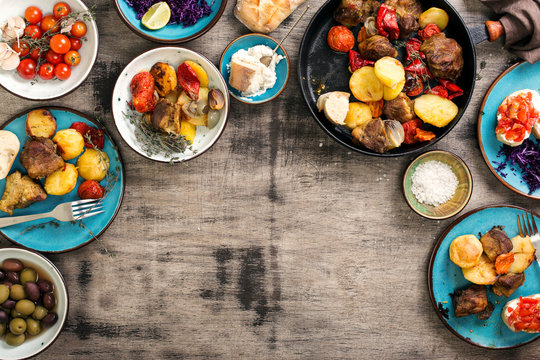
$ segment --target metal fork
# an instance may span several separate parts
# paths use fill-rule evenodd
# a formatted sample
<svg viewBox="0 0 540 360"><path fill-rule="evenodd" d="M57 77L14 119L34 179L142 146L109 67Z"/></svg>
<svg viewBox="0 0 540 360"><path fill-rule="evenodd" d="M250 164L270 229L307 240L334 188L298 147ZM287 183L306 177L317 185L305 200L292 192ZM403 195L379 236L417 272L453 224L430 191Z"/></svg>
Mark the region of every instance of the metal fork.
<svg viewBox="0 0 540 360"><path fill-rule="evenodd" d="M0 218L0 228L9 226L25 222L51 217L61 221L71 221L78 220L94 216L104 212L104 207L99 201L102 199L86 199L60 204L57 206L50 212L45 213L13 217Z"/></svg>
<svg viewBox="0 0 540 360"><path fill-rule="evenodd" d="M534 215L530 209L528 213L521 214L521 220L519 215L517 216L518 220L518 226L519 232L521 237L529 236L531 240L533 247L538 250L540 247L540 236L538 228L534 219ZM537 254L536 259L540 266L540 260ZM529 217L529 213L530 213L530 220Z"/></svg>

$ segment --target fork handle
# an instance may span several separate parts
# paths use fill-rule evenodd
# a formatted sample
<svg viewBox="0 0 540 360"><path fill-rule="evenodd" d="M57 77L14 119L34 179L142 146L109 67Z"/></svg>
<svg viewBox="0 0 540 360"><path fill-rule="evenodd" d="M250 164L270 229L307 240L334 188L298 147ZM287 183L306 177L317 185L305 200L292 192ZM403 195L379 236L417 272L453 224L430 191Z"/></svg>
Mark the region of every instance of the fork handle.
<svg viewBox="0 0 540 360"><path fill-rule="evenodd" d="M51 213L45 213L41 214L37 214L21 216L14 217L0 218L0 228L2 228L13 225L21 223L49 217L52 217Z"/></svg>

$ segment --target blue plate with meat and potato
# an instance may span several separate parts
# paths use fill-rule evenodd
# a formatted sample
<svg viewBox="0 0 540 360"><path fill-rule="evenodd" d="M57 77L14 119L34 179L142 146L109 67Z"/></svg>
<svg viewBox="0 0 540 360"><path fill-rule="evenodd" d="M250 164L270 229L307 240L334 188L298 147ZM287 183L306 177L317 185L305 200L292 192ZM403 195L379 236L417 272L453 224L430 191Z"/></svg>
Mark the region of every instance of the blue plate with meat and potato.
<svg viewBox="0 0 540 360"><path fill-rule="evenodd" d="M540 293L540 267L535 259L535 250L529 238L520 238L517 223L517 216L529 211L520 207L505 205L494 205L475 209L462 216L449 226L438 239L431 257L428 273L428 283L431 300L437 314L448 329L462 340L480 347L494 349L504 349L516 347L532 342L540 337L540 333L514 332L504 322L508 318L502 314L507 303L513 300ZM536 222L540 224L540 217L534 213Z"/></svg>

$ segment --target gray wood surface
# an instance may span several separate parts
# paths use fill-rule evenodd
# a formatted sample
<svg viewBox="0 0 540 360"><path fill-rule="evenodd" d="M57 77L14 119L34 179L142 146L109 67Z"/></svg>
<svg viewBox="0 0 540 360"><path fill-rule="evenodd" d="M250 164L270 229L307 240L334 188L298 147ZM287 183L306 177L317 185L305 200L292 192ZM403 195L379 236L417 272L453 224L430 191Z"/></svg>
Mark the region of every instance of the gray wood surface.
<svg viewBox="0 0 540 360"><path fill-rule="evenodd" d="M70 294L71 306L66 327L56 343L39 357L45 359L74 359L283 358L465 359L470 357L539 359L539 343L508 351L492 352L466 344L450 333L439 320L430 303L427 286L427 265L436 238L454 219L432 222L413 213L404 201L401 190L402 174L412 158L380 159L349 152L324 134L309 114L301 96L296 75L298 49L306 25L324 0L310 0L311 8L285 43L294 70L285 92L274 102L254 107L233 100L229 124L220 140L210 151L185 165L173 166L151 162L131 151L117 132L111 114L111 95L117 75L132 58L156 45L135 35L121 22L110 1L97 0L97 8L100 44L98 60L89 78L72 95L42 104L68 106L103 119L119 146L125 163L127 182L124 203L114 223L98 241L70 253L49 256L65 275ZM477 113L484 94L497 75L517 60L497 42L477 45L478 62L486 62L469 108L457 127L433 148L450 150L461 156L471 168L475 190L465 211L488 204L505 203L539 210L538 202L515 194L498 182L484 163L476 139ZM219 23L204 36L184 46L202 53L217 65L223 48L234 38L249 31L232 16L235 0L231 0ZM475 0L450 0L471 28L494 16ZM19 112L38 105L0 90L0 124ZM280 39L294 20L288 19L271 35ZM0 246L12 246L6 240L0 240ZM105 249L117 255L110 258Z"/></svg>

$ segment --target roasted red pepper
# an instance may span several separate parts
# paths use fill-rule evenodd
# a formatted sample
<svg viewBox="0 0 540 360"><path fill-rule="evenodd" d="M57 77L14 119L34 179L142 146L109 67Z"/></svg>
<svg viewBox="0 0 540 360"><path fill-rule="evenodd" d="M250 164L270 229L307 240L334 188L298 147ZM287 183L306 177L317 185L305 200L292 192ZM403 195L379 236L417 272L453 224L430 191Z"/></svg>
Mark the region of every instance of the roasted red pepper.
<svg viewBox="0 0 540 360"><path fill-rule="evenodd" d="M421 43L422 45L421 41L416 38L410 38L406 43L405 47L406 51L406 60L407 62L411 62L418 58L425 59L425 55L424 53L420 51Z"/></svg>
<svg viewBox="0 0 540 360"><path fill-rule="evenodd" d="M353 50L349 50L348 56L349 60L349 64L351 72L353 72L362 67L367 66L371 66L375 63L372 61L363 59L359 53Z"/></svg>
<svg viewBox="0 0 540 360"><path fill-rule="evenodd" d="M420 142L429 141L436 137L436 136L433 132L421 129L422 128L416 128L416 132L415 139L419 141Z"/></svg>
<svg viewBox="0 0 540 360"><path fill-rule="evenodd" d="M437 79L441 85L445 87L448 92L448 94L447 98L451 100L452 99L459 96L463 95L463 90L459 87L453 82L449 80L439 78Z"/></svg>
<svg viewBox="0 0 540 360"><path fill-rule="evenodd" d="M156 99L154 95L155 86L154 79L151 74L147 71L143 71L135 75L132 79L130 85L132 96L132 104L134 109L138 112L143 113L151 111L155 108L156 104Z"/></svg>
<svg viewBox="0 0 540 360"><path fill-rule="evenodd" d="M423 92L423 83L419 76L418 76L414 74L406 73L406 79L407 79L405 87L407 96L412 97L419 95Z"/></svg>
<svg viewBox="0 0 540 360"><path fill-rule="evenodd" d="M428 93L440 96L446 98L448 98L449 95L447 90L444 86L440 85L439 85L432 88L428 91Z"/></svg>
<svg viewBox="0 0 540 360"><path fill-rule="evenodd" d="M192 100L198 100L199 92L200 82L195 72L190 65L184 62L178 67L177 72L178 82L181 87Z"/></svg>
<svg viewBox="0 0 540 360"><path fill-rule="evenodd" d="M421 40L423 41L427 39L436 34L441 33L441 30L436 24L430 23L423 29L419 31L418 30L418 35Z"/></svg>
<svg viewBox="0 0 540 360"><path fill-rule="evenodd" d="M432 78L432 75L429 70L426 64L419 58L413 60L410 64L405 67L405 71L409 72L420 77L424 81L426 81Z"/></svg>
<svg viewBox="0 0 540 360"><path fill-rule="evenodd" d="M76 130L83 136L85 143L86 148L93 148L95 147L101 150L104 146L105 139L103 130L90 126L83 122L75 122L69 127Z"/></svg>
<svg viewBox="0 0 540 360"><path fill-rule="evenodd" d="M82 199L99 199L103 197L105 190L97 181L93 180L87 180L80 184L77 192L79 197Z"/></svg>
<svg viewBox="0 0 540 360"><path fill-rule="evenodd" d="M383 4L379 8L377 15L376 23L377 29L380 35L387 37L391 40L397 40L400 34L399 27L397 21L397 15L394 9Z"/></svg>
<svg viewBox="0 0 540 360"><path fill-rule="evenodd" d="M416 143L419 141L416 137L416 129L421 128L422 124L422 120L421 120L417 118L406 122L401 125L403 125L405 137L403 143L408 145Z"/></svg>

